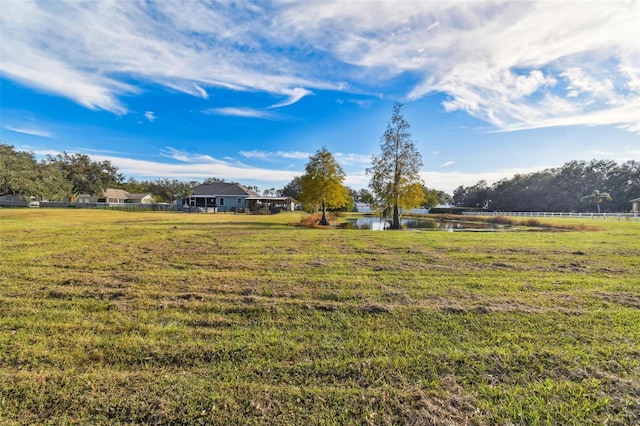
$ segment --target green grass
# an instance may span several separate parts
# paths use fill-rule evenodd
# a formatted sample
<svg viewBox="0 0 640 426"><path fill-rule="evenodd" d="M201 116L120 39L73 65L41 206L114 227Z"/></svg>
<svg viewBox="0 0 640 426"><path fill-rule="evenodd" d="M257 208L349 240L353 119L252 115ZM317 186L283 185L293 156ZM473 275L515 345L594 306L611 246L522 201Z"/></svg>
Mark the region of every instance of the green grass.
<svg viewBox="0 0 640 426"><path fill-rule="evenodd" d="M640 422L640 223L614 220L540 219L544 224L596 226L600 231L467 233L309 229L297 227L299 213L260 216L31 209L0 211L0 424L523 424L632 424Z"/></svg>

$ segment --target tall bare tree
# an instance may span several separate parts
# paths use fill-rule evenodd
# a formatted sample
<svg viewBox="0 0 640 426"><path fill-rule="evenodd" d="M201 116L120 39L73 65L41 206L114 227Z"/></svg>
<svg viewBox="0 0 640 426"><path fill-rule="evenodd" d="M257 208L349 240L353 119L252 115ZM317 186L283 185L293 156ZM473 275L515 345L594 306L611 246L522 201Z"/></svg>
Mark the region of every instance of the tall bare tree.
<svg viewBox="0 0 640 426"><path fill-rule="evenodd" d="M383 203L385 207L391 207L393 211L393 217L390 229L401 229L399 209L419 207L424 200L423 183L419 173L422 163L421 155L415 146L410 133L410 125L401 114L402 103L395 103L392 117L382 138L380 147L382 152L372 158L372 166L367 169L367 174L371 175L370 187L378 200Z"/></svg>

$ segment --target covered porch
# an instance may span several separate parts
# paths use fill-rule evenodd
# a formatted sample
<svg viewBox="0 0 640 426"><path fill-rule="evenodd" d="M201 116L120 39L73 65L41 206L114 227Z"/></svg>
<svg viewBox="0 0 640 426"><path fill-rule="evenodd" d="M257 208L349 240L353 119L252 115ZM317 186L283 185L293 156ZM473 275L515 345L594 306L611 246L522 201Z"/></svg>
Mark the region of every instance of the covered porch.
<svg viewBox="0 0 640 426"><path fill-rule="evenodd" d="M247 200L249 210L255 210L263 207L270 210L275 209L280 209L284 211L294 211L296 202L292 197L264 197L248 197Z"/></svg>

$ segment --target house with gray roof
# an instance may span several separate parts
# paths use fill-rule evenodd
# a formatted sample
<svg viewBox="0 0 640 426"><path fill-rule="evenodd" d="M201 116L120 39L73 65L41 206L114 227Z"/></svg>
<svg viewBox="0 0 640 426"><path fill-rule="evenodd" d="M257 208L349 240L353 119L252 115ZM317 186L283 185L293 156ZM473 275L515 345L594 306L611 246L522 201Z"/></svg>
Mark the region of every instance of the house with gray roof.
<svg viewBox="0 0 640 426"><path fill-rule="evenodd" d="M193 194L184 200L183 209L190 211L219 212L238 212L248 210L252 210L260 206L277 207L289 211L293 210L295 201L289 197L264 197L238 183L217 182L215 183L206 183L198 185L193 188Z"/></svg>

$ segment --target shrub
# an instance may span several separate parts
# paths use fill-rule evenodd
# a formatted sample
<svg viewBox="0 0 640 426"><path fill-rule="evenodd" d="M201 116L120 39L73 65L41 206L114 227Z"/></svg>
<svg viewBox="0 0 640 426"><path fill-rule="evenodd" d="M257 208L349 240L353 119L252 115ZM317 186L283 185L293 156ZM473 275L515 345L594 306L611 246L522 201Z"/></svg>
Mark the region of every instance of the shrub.
<svg viewBox="0 0 640 426"><path fill-rule="evenodd" d="M313 213L301 219L299 226L303 227L314 228L319 228L324 227L319 223L322 217L322 213ZM333 212L327 212L326 215L329 222L337 220L337 215Z"/></svg>

